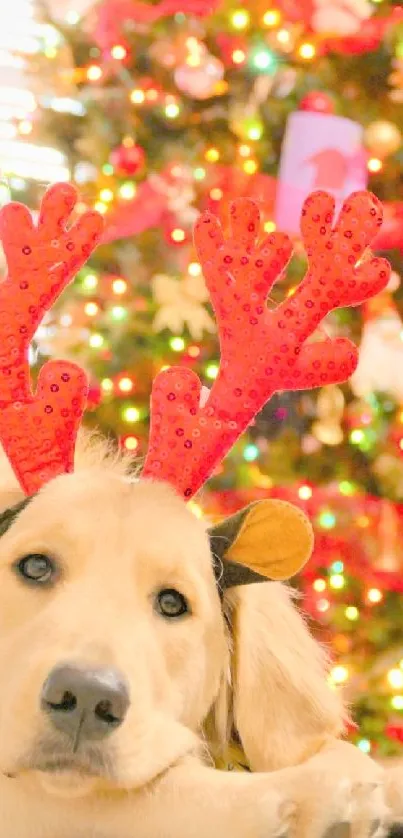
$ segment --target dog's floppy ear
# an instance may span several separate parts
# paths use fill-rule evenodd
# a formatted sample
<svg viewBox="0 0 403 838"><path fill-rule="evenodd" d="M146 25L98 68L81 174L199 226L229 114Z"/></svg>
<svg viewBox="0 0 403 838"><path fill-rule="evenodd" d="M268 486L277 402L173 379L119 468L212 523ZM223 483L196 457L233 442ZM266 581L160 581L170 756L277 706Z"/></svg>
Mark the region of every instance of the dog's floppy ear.
<svg viewBox="0 0 403 838"><path fill-rule="evenodd" d="M328 662L326 652L311 635L303 617L293 602L295 595L283 584L274 582L270 584L235 588L225 596L231 630L232 664L232 718L251 769L259 771L274 770L300 763L318 751L328 739L341 734L345 721L344 710L340 694L331 688L327 681Z"/></svg>
<svg viewBox="0 0 403 838"><path fill-rule="evenodd" d="M210 529L209 534L215 573L219 587L223 590L233 587L261 581L289 579L299 571L310 557L313 546L313 532L309 521L299 509L284 501L271 499L253 503L244 509Z"/></svg>

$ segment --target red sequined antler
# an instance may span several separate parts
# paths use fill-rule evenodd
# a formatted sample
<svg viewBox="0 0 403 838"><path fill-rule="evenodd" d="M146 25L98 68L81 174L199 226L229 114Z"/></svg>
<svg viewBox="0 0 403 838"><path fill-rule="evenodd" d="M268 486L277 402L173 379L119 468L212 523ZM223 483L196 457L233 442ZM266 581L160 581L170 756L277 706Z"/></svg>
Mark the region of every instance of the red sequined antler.
<svg viewBox="0 0 403 838"><path fill-rule="evenodd" d="M305 203L302 215L301 229L308 259L308 271L296 291L274 310L269 310L266 303L268 293L284 269L291 255L291 246L287 237L279 233L270 234L261 244L256 244L260 226L259 210L252 201L241 199L233 204L231 212L232 236L226 241L216 216L206 213L200 217L195 230L195 242L218 322L221 351L220 369L206 403L200 406L201 384L195 372L185 368L173 368L158 374L153 387L150 443L143 476L169 481L188 499L199 489L258 412L276 391L306 389L346 380L357 365L357 348L345 338L306 343L319 324L330 311L339 307L357 305L382 290L388 282L390 267L384 259L369 258L358 263L382 224L382 206L371 193L355 193L343 206L337 225L333 231L334 201L327 193L314 193Z"/></svg>
<svg viewBox="0 0 403 838"><path fill-rule="evenodd" d="M32 394L28 356L29 345L45 313L85 262L100 239L103 223L98 213L86 212L70 230L65 226L77 200L76 190L68 184L57 184L49 189L43 199L36 227L26 206L15 203L8 204L0 211L0 235L8 265L8 276L0 286L0 439L21 485L27 494L32 494L51 478L72 469L75 439L86 401L87 385L84 372L73 363L52 361L45 364L39 375L36 394Z"/></svg>

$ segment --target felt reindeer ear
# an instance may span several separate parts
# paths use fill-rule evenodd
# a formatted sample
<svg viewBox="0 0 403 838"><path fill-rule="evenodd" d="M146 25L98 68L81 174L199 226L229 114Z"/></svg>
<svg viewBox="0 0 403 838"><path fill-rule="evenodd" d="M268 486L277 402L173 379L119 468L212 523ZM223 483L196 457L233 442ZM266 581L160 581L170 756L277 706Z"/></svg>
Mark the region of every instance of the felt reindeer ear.
<svg viewBox="0 0 403 838"><path fill-rule="evenodd" d="M231 587L262 581L273 580L277 581L289 579L297 573L309 559L313 548L313 530L308 520L300 510L285 501L268 499L254 503L210 529L209 534L217 583L222 591Z"/></svg>

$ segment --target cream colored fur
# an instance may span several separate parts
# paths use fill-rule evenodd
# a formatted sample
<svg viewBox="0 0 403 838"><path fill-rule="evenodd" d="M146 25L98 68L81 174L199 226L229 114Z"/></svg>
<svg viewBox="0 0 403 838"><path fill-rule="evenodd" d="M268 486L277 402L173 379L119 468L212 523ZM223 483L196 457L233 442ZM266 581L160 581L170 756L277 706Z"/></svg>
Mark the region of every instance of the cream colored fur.
<svg viewBox="0 0 403 838"><path fill-rule="evenodd" d="M0 541L0 838L270 838L285 835L296 838L364 838L385 833L378 825L393 820L402 804L398 775L388 779L382 768L339 738L345 721L340 697L326 685L326 656L309 634L287 588L275 582L234 590L225 602L230 630L225 623L213 575L208 539L204 527L167 485L127 480L131 464L108 454L105 442L84 439L79 443L75 474L55 479L40 492ZM52 667L68 661L119 667L131 688L131 705L124 725L104 741L100 753L78 752L78 771L60 774L43 770L49 750L61 755L66 748L41 711L39 698L43 682ZM23 554L42 551L51 553L62 565L62 580L50 591L25 587L10 567ZM255 773L225 773L213 769L211 755L221 749L234 723ZM154 613L152 594L163 587L178 587L191 601L192 615L170 624ZM0 464L0 506L3 510L23 497L4 457ZM333 831L333 824L350 823L352 832Z"/></svg>

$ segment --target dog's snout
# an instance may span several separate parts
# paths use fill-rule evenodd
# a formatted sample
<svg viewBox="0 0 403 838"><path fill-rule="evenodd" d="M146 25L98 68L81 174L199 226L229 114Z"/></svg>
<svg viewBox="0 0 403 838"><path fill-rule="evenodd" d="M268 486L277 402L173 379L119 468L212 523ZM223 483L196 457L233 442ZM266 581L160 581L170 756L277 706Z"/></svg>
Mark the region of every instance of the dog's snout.
<svg viewBox="0 0 403 838"><path fill-rule="evenodd" d="M42 710L48 714L54 726L75 739L79 738L83 740L103 738L121 725L125 717L130 703L128 686L124 678L117 670L104 668L94 669L67 664L54 667L49 674L42 688L41 701Z"/></svg>

